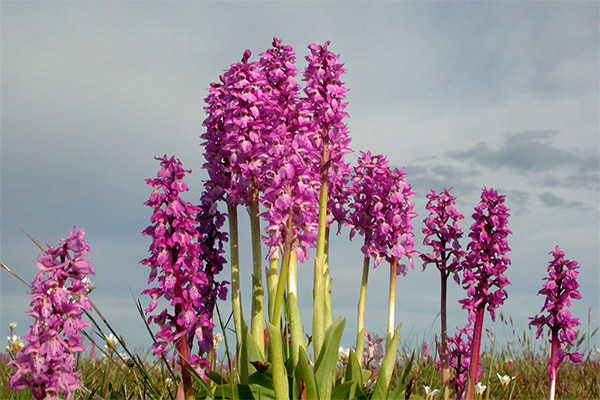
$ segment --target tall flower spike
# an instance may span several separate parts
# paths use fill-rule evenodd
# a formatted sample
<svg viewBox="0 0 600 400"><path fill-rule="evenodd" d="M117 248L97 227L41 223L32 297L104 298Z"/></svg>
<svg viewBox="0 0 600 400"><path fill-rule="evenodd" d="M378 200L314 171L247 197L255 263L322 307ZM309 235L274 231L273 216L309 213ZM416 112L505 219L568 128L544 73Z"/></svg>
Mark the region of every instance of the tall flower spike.
<svg viewBox="0 0 600 400"><path fill-rule="evenodd" d="M582 299L578 289L579 285L577 281L579 264L575 261L565 260L565 254L557 245L551 254L553 258L548 265L548 277L544 278L545 284L537 294L547 296L541 311L541 315L531 319L530 325L537 326L536 337L538 339L547 325L550 331L551 355L548 361L548 369L550 380L549 399L553 399L556 387L557 373L558 367L567 355L572 362L577 363L582 360L583 355L579 353L568 353L565 348L576 345L576 333L575 329L579 324L579 319L572 317L568 309L571 305L573 299Z"/></svg>
<svg viewBox="0 0 600 400"><path fill-rule="evenodd" d="M479 356L483 323L486 308L490 312L492 320L495 320L495 309L502 305L507 296L505 289L510 283L504 274L511 262L507 255L510 250L507 242L507 238L511 232L507 226L509 214L504 202L505 198L492 189L483 188L480 202L476 207L473 216L474 221L469 234L471 240L467 248L468 252L463 263L463 286L467 291L467 298L459 301L469 313L469 320L474 322L473 342L468 385L466 395L467 400L474 400L476 378L479 368Z"/></svg>
<svg viewBox="0 0 600 400"><path fill-rule="evenodd" d="M66 239L61 239L59 245L55 248L48 244L46 253L39 256L35 264L40 271L35 278L31 286L30 296L32 309L27 313L35 319L24 339L27 343L19 353L17 359L7 364L16 369L9 382L12 391L23 390L27 385L35 399L66 397L68 399L74 398L72 392L81 386L79 379L81 372L75 370L77 353L84 352L81 330L91 325L81 319L85 310L89 311L92 307L88 297L89 281L83 281L86 276L93 275L95 270L87 258L90 249L85 241L85 231L73 228Z"/></svg>
<svg viewBox="0 0 600 400"><path fill-rule="evenodd" d="M312 44L308 46L311 55L306 57L308 64L303 74L303 79L306 83L304 91L306 95L303 108L306 116L311 122L310 129L317 134L314 137L315 144L321 157L321 168L326 171L328 187L328 212L327 225L334 221L345 225L347 211L345 207L348 201L349 192L347 186L350 175L350 168L344 159L345 155L352 152L349 147L350 139L344 119L349 116L345 111L348 104L345 100L347 91L341 78L345 71L343 64L339 62L339 56L329 51L329 40L323 46Z"/></svg>
<svg viewBox="0 0 600 400"><path fill-rule="evenodd" d="M148 284L158 280L158 286L142 291L153 299L145 312L150 315L149 322L156 322L160 328L156 335L157 341L153 346L154 354L163 354L168 352L171 344L175 344L179 353L186 396L191 394L191 376L186 367L188 362L200 377L206 379L206 371L209 366L208 361L190 353L195 338L202 353L210 351L212 344L212 314L214 282L212 270L206 271L201 261L202 248L199 242L201 235L196 226L196 218L202 209L180 199L181 193L189 190L183 179L188 170L184 170L180 161L174 157L168 159L166 155L157 159L162 166L155 179L146 179L147 184L154 187L150 198L145 204L153 208L152 225L143 231L143 235L152 237L150 248L151 256L140 262L151 268ZM163 309L160 313L152 315L161 297L167 300L173 310Z"/></svg>
<svg viewBox="0 0 600 400"><path fill-rule="evenodd" d="M448 399L449 393L448 383L450 378L449 357L447 341L447 282L449 274L452 273L456 282L460 284L458 273L461 267L460 261L464 255L458 240L463 236L457 222L464 218L453 206L456 198L450 194L449 190L445 189L438 194L433 190L427 195L428 201L425 208L430 212L424 222L424 227L422 231L425 235L423 245L431 246L432 250L429 254L421 254L421 258L424 262L423 269L430 263L434 263L439 271L441 279L440 302L441 348L440 354L442 378L444 386L444 398Z"/></svg>
<svg viewBox="0 0 600 400"><path fill-rule="evenodd" d="M264 175L269 184L264 186L264 194L261 201L266 210L264 215L269 225L265 229L267 235L264 240L271 250L269 257L279 248L283 254L284 243L294 246L300 263L308 260L308 248L315 246L318 228L317 218L318 206L319 175L313 166L318 165L319 157L312 143L314 134L307 128L307 124L302 116L298 94L300 89L295 80L297 72L295 65L295 54L291 46L284 46L280 39L274 38L272 48L261 54L260 65L264 73L267 83L269 115L264 121L269 128L267 158Z"/></svg>

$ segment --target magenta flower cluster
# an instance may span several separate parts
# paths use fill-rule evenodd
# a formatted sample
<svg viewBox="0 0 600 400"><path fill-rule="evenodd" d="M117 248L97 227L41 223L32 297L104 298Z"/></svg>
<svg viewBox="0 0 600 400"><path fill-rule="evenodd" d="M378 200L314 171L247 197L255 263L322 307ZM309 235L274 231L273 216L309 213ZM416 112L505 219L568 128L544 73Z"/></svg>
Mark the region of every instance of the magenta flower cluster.
<svg viewBox="0 0 600 400"><path fill-rule="evenodd" d="M35 399L58 399L61 395L69 399L73 398L73 391L81 386L79 379L81 372L75 371L77 353L84 352L83 339L80 331L90 325L81 319L84 311L89 311L92 306L88 298L89 281L86 277L94 274L94 268L86 257L90 251L85 239L85 231L73 228L66 239L61 239L56 249L47 243L47 251L39 256L35 264L40 271L35 278L31 286L30 296L32 309L27 313L35 319L24 339L26 344L16 359L8 364L16 370L9 380L10 389L14 391L23 390L27 385Z"/></svg>
<svg viewBox="0 0 600 400"><path fill-rule="evenodd" d="M347 185L350 178L350 168L344 158L346 154L351 153L349 146L351 140L348 133L344 120L348 115L345 111L348 104L345 100L348 91L341 80L345 70L339 60L339 56L329 51L328 47L331 42L327 41L323 46L314 44L307 46L312 54L306 57L308 64L303 74L303 79L306 83L304 90L306 97L303 108L307 111L310 119L310 130L315 132L314 144L321 156L321 173L325 169L327 173L328 189L328 224L334 221L341 225L347 223L347 210L345 206L348 202L349 193Z"/></svg>
<svg viewBox="0 0 600 400"><path fill-rule="evenodd" d="M461 268L461 261L465 253L461 249L459 241L463 234L457 222L465 218L454 207L456 198L450 194L450 190L445 189L439 194L432 190L427 196L428 201L425 207L430 213L424 221L425 226L421 229L425 236L423 244L432 248L431 252L420 256L424 262L424 269L428 263L434 263L438 269L446 278L451 272L456 282L460 283L458 273Z"/></svg>
<svg viewBox="0 0 600 400"><path fill-rule="evenodd" d="M365 257L373 257L376 268L383 259L408 257L413 268L412 258L416 253L412 230L412 219L417 215L412 211L414 207L409 201L414 195L409 184L404 181L406 175L403 170L390 168L386 157L382 155L374 155L362 152L352 178L350 209L350 223L351 227L350 238L357 232L366 238L362 251ZM406 266L400 268L400 273L406 274Z"/></svg>
<svg viewBox="0 0 600 400"><path fill-rule="evenodd" d="M453 389L454 395L458 398L463 395L467 384L470 366L470 361L472 349L473 333L472 323L468 322L464 328L458 328L454 336L447 339L449 356L449 367L455 372L450 381L450 385ZM476 380L479 379L483 373L482 369L478 369ZM441 362L437 361L438 368L441 368Z"/></svg>
<svg viewBox="0 0 600 400"><path fill-rule="evenodd" d="M579 285L577 281L579 264L575 261L565 260L565 253L557 246L551 254L553 258L548 265L548 277L543 278L545 282L538 294L546 297L541 311L541 315L531 319L530 325L537 326L536 338L538 339L547 325L552 333L550 341L558 340L557 368L565 357L569 357L571 361L576 363L582 360L583 355L579 353L567 353L564 348L576 345L576 333L574 329L579 325L579 319L573 317L568 309L571 305L573 299L582 299L578 289Z"/></svg>
<svg viewBox="0 0 600 400"><path fill-rule="evenodd" d="M480 203L476 207L473 216L474 222L471 226L469 236L471 240L467 247L466 259L463 263L463 286L467 291L467 298L459 301L469 313L469 318L474 322L476 309L486 307L495 321L495 309L502 305L507 296L505 288L511 283L504 274L511 262L507 254L510 250L508 245L507 238L512 232L507 227L509 214L507 208L504 204L505 197L498 194L495 190L483 188Z"/></svg>
<svg viewBox="0 0 600 400"><path fill-rule="evenodd" d="M155 354L165 354L169 349L169 345L185 339L191 349L195 337L201 352L208 353L212 347L212 317L215 294L224 297L226 293L220 285L213 281L214 270L202 264L202 243L207 244L201 239L211 231L202 233L196 228L196 219L201 212L201 208L181 199L180 194L189 190L183 179L188 171L183 169L181 162L173 157L168 159L166 155L157 159L162 164L156 179L146 179L147 184L154 188L146 204L154 209L150 226L143 231L143 235L151 236L153 240L149 248L151 256L141 261L143 265L149 266L151 270L148 283L153 283L158 277L158 286L142 291L153 299L145 311L149 315L157 308L159 298L164 298L174 310L170 312L166 308L156 315L149 316L149 322L156 322L160 328L156 335L157 341L153 347ZM205 371L209 366L208 361L194 354L187 361L201 377L205 377Z"/></svg>
<svg viewBox="0 0 600 400"><path fill-rule="evenodd" d="M267 221L265 242L270 248L269 257L279 248L282 252L283 245L295 246L298 259L302 262L308 259L308 248L313 247L317 237L318 191L320 186L318 170L314 167L320 162L313 144L314 133L309 129L306 111L302 110L299 95L300 88L296 81L295 53L290 46L284 46L280 39L274 38L272 48L261 54L260 65L265 77L269 94L268 107L268 158L265 164L262 203L266 210L264 216Z"/></svg>

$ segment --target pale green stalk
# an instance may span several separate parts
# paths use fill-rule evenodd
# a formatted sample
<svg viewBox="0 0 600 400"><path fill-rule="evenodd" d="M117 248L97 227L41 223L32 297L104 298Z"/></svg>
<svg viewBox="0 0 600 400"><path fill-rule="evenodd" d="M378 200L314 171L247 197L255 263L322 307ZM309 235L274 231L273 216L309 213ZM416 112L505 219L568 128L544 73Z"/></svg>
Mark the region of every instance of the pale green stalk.
<svg viewBox="0 0 600 400"><path fill-rule="evenodd" d="M252 245L253 264L252 285L252 297L251 320L251 333L263 355L265 354L264 343L264 313L263 309L264 295L262 280L262 263L259 213L258 196L258 191L254 189L250 205L250 214Z"/></svg>
<svg viewBox="0 0 600 400"><path fill-rule="evenodd" d="M289 390L287 374L284 363L283 355L281 331L278 326L275 326L267 322L267 326L269 337L269 342L268 346L273 380L273 387L275 394L275 400L289 400Z"/></svg>
<svg viewBox="0 0 600 400"><path fill-rule="evenodd" d="M239 347L243 340L243 329L242 331L243 319L241 297L239 275L239 238L237 216L237 206L229 204L228 207L229 232L231 267L231 292L233 316L236 338Z"/></svg>
<svg viewBox="0 0 600 400"><path fill-rule="evenodd" d="M288 299L287 304L291 338L291 354L294 367L297 365L299 357L299 346L305 346L304 339L304 334L298 305L297 280L297 259L296 252L292 250L289 264L288 283Z"/></svg>
<svg viewBox="0 0 600 400"><path fill-rule="evenodd" d="M369 270L370 257L364 257L363 266L360 294L358 305L357 332L356 350L357 354L362 355L365 339L364 320L367 286ZM359 356L359 362L362 369L363 366L363 358Z"/></svg>
<svg viewBox="0 0 600 400"><path fill-rule="evenodd" d="M321 163L321 182L319 202L319 226L316 255L315 259L314 270L313 303L313 323L312 329L314 357L315 361L318 357L324 340L325 332L327 328L325 323L326 293L326 285L325 280L329 278L325 275L326 269L325 249L327 237L327 231L328 185L327 162L329 158L328 144L324 142L324 146Z"/></svg>
<svg viewBox="0 0 600 400"><path fill-rule="evenodd" d="M395 315L396 291L397 271L398 265L398 261L397 257L393 257L390 263L390 277L389 290L388 313L388 322L386 343L389 343L394 333Z"/></svg>
<svg viewBox="0 0 600 400"><path fill-rule="evenodd" d="M279 250L275 250L275 251L270 260L270 264L267 270L267 280L268 302L268 315L270 319L273 314L273 310L278 282L279 262Z"/></svg>
<svg viewBox="0 0 600 400"><path fill-rule="evenodd" d="M281 326L280 318L281 316L281 309L283 305L284 295L285 291L285 287L288 280L289 269L291 254L290 248L286 245L284 248L284 252L282 262L281 269L274 302L273 313L270 317L271 322L275 327L280 328Z"/></svg>

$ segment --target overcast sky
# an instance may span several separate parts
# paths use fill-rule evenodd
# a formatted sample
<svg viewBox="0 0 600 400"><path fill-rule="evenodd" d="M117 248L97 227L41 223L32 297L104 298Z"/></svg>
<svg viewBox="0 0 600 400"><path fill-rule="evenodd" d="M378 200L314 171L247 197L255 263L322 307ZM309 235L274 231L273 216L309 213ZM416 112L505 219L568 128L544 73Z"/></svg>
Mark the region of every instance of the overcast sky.
<svg viewBox="0 0 600 400"><path fill-rule="evenodd" d="M419 250L423 250L421 229L427 192L453 186L466 233L482 187L493 187L506 196L511 215L509 297L502 309L521 331L544 302L537 296L554 246L558 244L570 258L581 263L580 285L583 298L572 306L585 331L590 307L592 329L599 324L599 2L285 2L107 2L1 2L1 260L30 282L37 271L33 264L39 252L22 231L43 242L57 243L74 226L85 228L96 270L94 300L131 345L145 346L150 342L132 301L144 290L149 270L138 262L147 256L149 239L141 236L152 212L142 204L151 193L143 178L154 177L159 165L152 157L175 154L192 173L186 180L191 189L185 199L194 202L200 197L203 158L200 140L207 88L231 63L239 61L245 48L252 49L254 61L276 36L296 49L298 70L304 70L308 44L329 41L347 68L349 127L354 153L349 158L353 163L361 150L385 154L394 166L405 167L417 196L415 227ZM421 270L420 264L398 281L396 321L402 322L405 340L428 337L439 330L439 275L436 269ZM330 262L333 285L333 315L347 317L345 345L353 344L362 261L360 239L349 243L347 229L332 242ZM18 334L24 334L31 320L25 314L29 300L22 285L0 270L0 331L8 331L8 321L19 322ZM369 276L366 328L382 334L386 326L388 271L384 263ZM306 331L310 332L312 261L300 267L300 299ZM455 300L464 297L463 289L450 284L449 328L464 325L465 315ZM249 306L251 260L247 257L242 263L244 306ZM249 243L247 224L244 220L242 251L247 254ZM219 304L225 315L230 308L228 302ZM229 280L228 269L220 278Z"/></svg>

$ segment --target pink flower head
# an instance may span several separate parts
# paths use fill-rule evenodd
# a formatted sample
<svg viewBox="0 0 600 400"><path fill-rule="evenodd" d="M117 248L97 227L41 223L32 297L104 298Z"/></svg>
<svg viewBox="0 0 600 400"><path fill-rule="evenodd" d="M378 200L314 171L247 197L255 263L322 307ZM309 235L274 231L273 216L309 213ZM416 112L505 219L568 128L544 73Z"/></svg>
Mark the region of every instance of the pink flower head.
<svg viewBox="0 0 600 400"><path fill-rule="evenodd" d="M424 221L424 227L422 231L425 235L423 245L431 246L432 250L429 254L421 254L421 257L424 262L424 270L428 263L435 263L436 267L447 276L453 272L455 281L460 284L458 274L461 266L460 261L464 254L461 248L459 241L463 234L457 223L465 217L454 208L456 198L450 194L449 190L445 189L438 194L432 190L427 196L428 201L425 207L430 213Z"/></svg>
<svg viewBox="0 0 600 400"><path fill-rule="evenodd" d="M269 257L278 248L282 249L285 244L295 247L298 258L301 262L308 258L308 247L314 247L317 236L318 194L320 185L318 172L314 167L320 161L313 143L314 133L307 128L307 124L302 116L298 94L299 88L295 80L297 71L294 65L295 55L291 46L285 46L276 37L273 41L273 48L261 54L260 64L267 82L266 90L268 94L265 103L269 111L264 123L269 127L269 133L265 138L269 143L263 171L263 195L261 201L266 210L264 215L269 225L265 229L267 235L264 242L270 247Z"/></svg>
<svg viewBox="0 0 600 400"><path fill-rule="evenodd" d="M458 328L454 336L447 338L449 357L449 366L454 370L454 374L450 382L450 384L456 397L463 395L468 379L470 364L470 359L472 350L473 330L470 320L464 328ZM483 372L480 367L477 372L477 380L482 376ZM438 369L441 369L441 361L436 362Z"/></svg>
<svg viewBox="0 0 600 400"><path fill-rule="evenodd" d="M382 345L384 338L380 336L373 332L365 331L365 346L363 350L363 365L369 370L376 372L378 372L381 366L381 363L384 357L384 350Z"/></svg>
<svg viewBox="0 0 600 400"><path fill-rule="evenodd" d="M575 329L580 324L578 318L574 318L568 310L573 299L582 299L578 289L579 285L577 281L579 263L565 259L565 253L556 246L555 251L550 253L553 257L548 266L548 276L543 279L545 283L538 293L547 297L541 310L541 315L531 319L530 325L537 326L536 338L539 338L546 326L551 330L552 336L557 338L559 350L557 367L564 358L568 356L572 362L581 362L582 355L578 353L568 353L564 351L567 346L575 346L577 335Z"/></svg>
<svg viewBox="0 0 600 400"><path fill-rule="evenodd" d="M205 231L200 232L196 227L196 217L207 210L180 199L181 193L189 190L183 179L188 170L184 170L180 161L173 157L167 159L166 155L157 159L162 164L156 179L146 179L147 184L154 188L146 204L154 210L151 220L153 224L143 231L143 235L152 237L153 241L150 246L150 257L140 261L144 265L149 266L151 270L148 283L158 280L158 286L142 291L151 297L151 303L145 311L149 315L155 310L159 298L164 298L174 308L174 312L164 309L160 313L149 316L149 323L153 321L159 325L160 329L156 335L157 343L153 346L155 355L168 352L169 345L186 336L190 349L195 337L201 351L206 352L210 351L212 343L212 314L215 295L219 294L220 287L215 288L213 275L222 269L220 253L213 254L212 263L207 265L207 255L202 246L211 246L207 242L212 231L204 225Z"/></svg>
<svg viewBox="0 0 600 400"><path fill-rule="evenodd" d="M348 104L345 100L348 91L344 86L341 77L345 71L339 60L339 56L329 51L328 47L331 42L327 41L323 46L312 44L308 46L311 55L306 57L308 64L304 72L303 79L306 83L304 108L310 121L310 130L316 133L314 140L315 145L321 157L321 169L327 173L329 198L328 205L328 224L336 220L340 224L346 223L346 210L344 206L348 203L349 192L347 186L350 175L350 169L343 157L351 151L349 147L350 140L344 120L348 115L345 111Z"/></svg>
<svg viewBox="0 0 600 400"><path fill-rule="evenodd" d="M84 351L82 335L80 331L90 325L81 319L84 312L93 308L87 296L90 283L83 279L89 275L94 275L94 268L86 257L90 251L85 239L85 231L73 228L66 239L62 239L56 249L47 243L47 251L39 256L35 264L40 271L35 278L31 286L30 296L32 309L27 313L35 319L24 339L27 343L19 353L16 359L7 364L16 369L9 382L10 389L14 391L24 389L27 385L35 399L58 398L59 394L72 399L72 392L82 385L79 381L81 371L75 372L76 354Z"/></svg>
<svg viewBox="0 0 600 400"><path fill-rule="evenodd" d="M414 195L409 184L404 181L406 175L403 170L390 169L387 159L382 155L372 155L368 152L361 155L358 160L358 164L354 169L351 191L352 195L350 219L352 228L350 234L351 239L356 231L365 237L365 243L362 249L364 255L375 259L374 264L376 268L384 258L390 259L394 257L401 258L406 255L409 259L412 267L414 267L412 257L417 254L415 250L412 229L412 219L417 215L412 211L414 207L409 201ZM403 265L399 270L404 276L407 268Z"/></svg>
<svg viewBox="0 0 600 400"><path fill-rule="evenodd" d="M463 286L467 291L467 298L459 301L469 313L469 318L474 320L476 308L487 306L493 320L495 320L495 309L502 305L507 296L505 288L511 283L504 274L511 262L507 255L510 250L508 246L507 237L512 233L507 226L509 214L508 210L504 204L505 197L499 195L495 190L483 188L480 202L476 207L473 216L474 221L469 234L471 240L467 247L468 252L463 263Z"/></svg>

